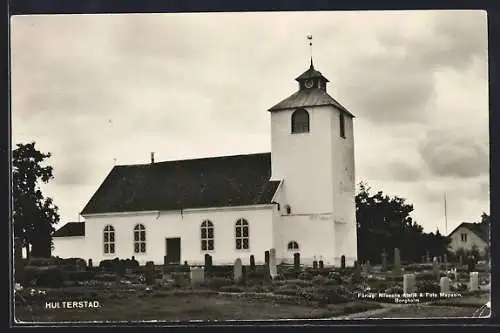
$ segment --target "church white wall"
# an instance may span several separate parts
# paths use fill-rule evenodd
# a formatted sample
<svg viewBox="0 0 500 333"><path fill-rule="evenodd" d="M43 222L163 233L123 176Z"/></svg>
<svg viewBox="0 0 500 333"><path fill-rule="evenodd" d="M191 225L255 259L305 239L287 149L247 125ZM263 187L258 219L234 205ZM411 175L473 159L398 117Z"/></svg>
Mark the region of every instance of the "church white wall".
<svg viewBox="0 0 500 333"><path fill-rule="evenodd" d="M281 241L280 245L283 257L293 258L293 254L285 248L292 237L301 237L303 245L296 239L301 247L301 257L312 261L315 257L323 256L324 263L340 265L340 256L345 255L347 265L352 265L357 258L357 243L355 209L355 173L353 123L351 116L345 115L345 138L340 137L339 111L331 106L306 108L310 116L310 133L291 134L291 116L294 110L271 112L272 179L283 179L282 187L276 201L280 203L282 208L281 214L285 214L284 208L288 203L291 207L291 216L282 216L280 234Z"/></svg>
<svg viewBox="0 0 500 333"><path fill-rule="evenodd" d="M57 256L63 258L81 258L82 252L83 247L84 249L85 240L85 236L74 236L70 237L53 237L53 243L54 247L52 251L52 256Z"/></svg>
<svg viewBox="0 0 500 333"><path fill-rule="evenodd" d="M236 258L240 257L244 263L249 264L249 258L252 253L255 257L256 263L264 262L264 252L273 246L273 207L269 206L263 206L215 209L197 209L180 211L158 212L146 212L118 214L108 214L85 216L86 226L85 259L92 258L96 264L105 259L134 257L140 264L144 264L148 261L153 261L157 264L162 264L166 253L166 237L181 237L181 262L188 261L189 264L203 264L205 252L211 254L214 264L232 264ZM235 250L235 223L240 217L247 220L249 224L250 246L249 250ZM215 247L214 251L201 251L200 226L205 219L209 219L214 225L214 235ZM133 227L139 223L143 224L146 229L146 254L134 253L133 242ZM116 254L108 255L103 254L103 228L110 223L115 229Z"/></svg>
<svg viewBox="0 0 500 333"><path fill-rule="evenodd" d="M332 170L333 188L334 193L333 204L333 212L337 236L336 251L339 256L346 255L346 265L352 265L357 258L357 246L355 202L355 193L356 189L355 178L355 168L354 151L353 118L346 115L344 116L345 130L345 138L340 137L340 120L339 115L340 111L335 110L332 119L332 162L333 166Z"/></svg>
<svg viewBox="0 0 500 333"><path fill-rule="evenodd" d="M284 179L283 190L294 214L325 213L331 213L333 200L332 185L332 158L331 122L332 110L328 107L305 108L309 112L310 120L310 133L291 134L291 116L294 110L271 112L271 137L272 159L272 179Z"/></svg>
<svg viewBox="0 0 500 333"><path fill-rule="evenodd" d="M283 227L281 231L282 245L281 251L282 255L280 261L292 263L295 251L300 253L302 264L311 265L314 260L323 260L325 265L336 265L335 242L335 231L333 222L331 216L281 216ZM295 240L299 246L299 250L288 250L288 243Z"/></svg>

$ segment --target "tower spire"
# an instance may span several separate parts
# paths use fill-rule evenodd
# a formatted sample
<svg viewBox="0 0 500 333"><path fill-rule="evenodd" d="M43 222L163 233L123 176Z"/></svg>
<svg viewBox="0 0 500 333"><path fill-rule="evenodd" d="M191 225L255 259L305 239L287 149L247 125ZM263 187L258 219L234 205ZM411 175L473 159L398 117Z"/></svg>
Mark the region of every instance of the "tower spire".
<svg viewBox="0 0 500 333"><path fill-rule="evenodd" d="M312 35L307 35L307 40L309 41L310 57L310 68L313 69L314 69L313 63L312 48L312 39L313 39Z"/></svg>

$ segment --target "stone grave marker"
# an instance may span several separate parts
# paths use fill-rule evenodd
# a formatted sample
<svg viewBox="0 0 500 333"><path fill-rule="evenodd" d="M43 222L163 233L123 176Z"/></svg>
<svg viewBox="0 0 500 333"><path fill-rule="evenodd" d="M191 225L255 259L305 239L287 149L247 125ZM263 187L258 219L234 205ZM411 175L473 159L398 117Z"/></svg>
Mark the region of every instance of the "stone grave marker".
<svg viewBox="0 0 500 333"><path fill-rule="evenodd" d="M300 253L294 253L294 272L297 277L300 272Z"/></svg>
<svg viewBox="0 0 500 333"><path fill-rule="evenodd" d="M359 282L361 279L361 267L360 263L356 260L357 261L354 261L353 281L354 282Z"/></svg>
<svg viewBox="0 0 500 333"><path fill-rule="evenodd" d="M443 293L449 293L450 291L450 279L447 277L441 277L440 280L440 292Z"/></svg>
<svg viewBox="0 0 500 333"><path fill-rule="evenodd" d="M317 263L319 264L319 269L323 269L324 268L324 264L323 260L321 260Z"/></svg>
<svg viewBox="0 0 500 333"><path fill-rule="evenodd" d="M204 280L204 268L202 267L190 267L190 279L191 285L198 285L203 284Z"/></svg>
<svg viewBox="0 0 500 333"><path fill-rule="evenodd" d="M382 252L381 256L382 272L386 272L388 268L387 261L387 254L384 250L384 252Z"/></svg>
<svg viewBox="0 0 500 333"><path fill-rule="evenodd" d="M240 258L237 258L234 263L233 268L233 278L235 282L238 282L242 280L242 262Z"/></svg>
<svg viewBox="0 0 500 333"><path fill-rule="evenodd" d="M93 268L93 263L92 259L89 259L88 262L88 266L89 270L92 270Z"/></svg>
<svg viewBox="0 0 500 333"><path fill-rule="evenodd" d="M436 258L435 256L433 260L433 266L432 264L433 270L433 274L436 275L437 279L439 279L440 273L440 269L437 256Z"/></svg>
<svg viewBox="0 0 500 333"><path fill-rule="evenodd" d="M470 272L469 279L469 291L478 291L479 289L479 279L478 272Z"/></svg>
<svg viewBox="0 0 500 333"><path fill-rule="evenodd" d="M269 266L270 254L270 252L269 251L265 251L265 265Z"/></svg>
<svg viewBox="0 0 500 333"><path fill-rule="evenodd" d="M313 269L316 270L318 269L318 261L314 260L313 263Z"/></svg>
<svg viewBox="0 0 500 333"><path fill-rule="evenodd" d="M154 262L152 261L148 261L146 264L146 268L145 283L149 285L153 284L155 280L155 273Z"/></svg>
<svg viewBox="0 0 500 333"><path fill-rule="evenodd" d="M404 274L403 277L403 292L404 294L408 294L415 293L416 291L416 279L415 274L411 273L412 274Z"/></svg>
<svg viewBox="0 0 500 333"><path fill-rule="evenodd" d="M401 265L400 252L399 248L395 248L394 251L394 267L393 272L398 275L401 274L402 270L401 269Z"/></svg>
<svg viewBox="0 0 500 333"><path fill-rule="evenodd" d="M250 269L252 272L255 271L256 267L255 263L255 259L254 255L250 255Z"/></svg>
<svg viewBox="0 0 500 333"><path fill-rule="evenodd" d="M269 271L271 279L275 279L277 276L277 266L276 255L276 251L273 247L269 252Z"/></svg>
<svg viewBox="0 0 500 333"><path fill-rule="evenodd" d="M341 258L341 268L344 269L345 269L346 265L346 260L345 255L342 255Z"/></svg>

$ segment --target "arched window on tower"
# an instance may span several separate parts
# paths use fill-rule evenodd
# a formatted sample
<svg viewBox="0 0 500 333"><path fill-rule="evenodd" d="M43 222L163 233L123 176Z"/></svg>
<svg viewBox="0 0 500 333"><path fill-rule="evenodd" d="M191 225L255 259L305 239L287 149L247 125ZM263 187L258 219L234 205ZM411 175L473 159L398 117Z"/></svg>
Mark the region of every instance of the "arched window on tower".
<svg viewBox="0 0 500 333"><path fill-rule="evenodd" d="M310 131L310 126L309 113L304 109L299 109L295 111L294 111L291 118L291 132L294 133L306 133Z"/></svg>
<svg viewBox="0 0 500 333"><path fill-rule="evenodd" d="M298 242L294 241L290 241L287 246L288 250L299 250L299 246Z"/></svg>

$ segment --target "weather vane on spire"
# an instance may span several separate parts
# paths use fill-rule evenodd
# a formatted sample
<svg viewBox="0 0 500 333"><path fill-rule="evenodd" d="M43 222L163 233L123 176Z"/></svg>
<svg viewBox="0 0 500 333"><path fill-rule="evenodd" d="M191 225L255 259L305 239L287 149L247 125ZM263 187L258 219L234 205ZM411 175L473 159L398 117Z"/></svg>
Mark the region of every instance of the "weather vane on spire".
<svg viewBox="0 0 500 333"><path fill-rule="evenodd" d="M313 68L312 51L312 41L313 37L310 33L308 36L307 34L307 40L309 41L310 57L311 64L311 68Z"/></svg>

